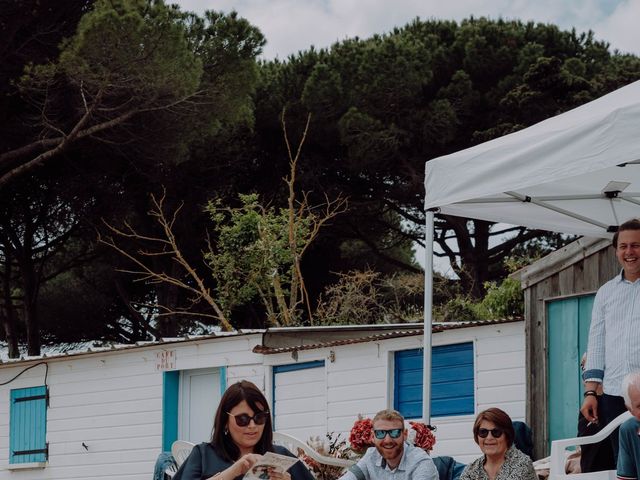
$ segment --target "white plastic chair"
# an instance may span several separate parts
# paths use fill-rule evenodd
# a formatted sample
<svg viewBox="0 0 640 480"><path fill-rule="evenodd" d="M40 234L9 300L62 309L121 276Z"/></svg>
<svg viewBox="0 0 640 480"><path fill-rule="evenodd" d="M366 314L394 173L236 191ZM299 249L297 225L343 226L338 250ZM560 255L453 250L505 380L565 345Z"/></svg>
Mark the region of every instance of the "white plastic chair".
<svg viewBox="0 0 640 480"><path fill-rule="evenodd" d="M164 479L168 478L171 479L177 472L177 467L174 465L170 465L172 466L167 467L164 472Z"/></svg>
<svg viewBox="0 0 640 480"><path fill-rule="evenodd" d="M632 417L628 411L621 414L600 431L592 436L586 436L552 441L550 460L550 471L549 480L571 479L580 480L593 479L604 480L616 480L616 470L575 474L565 474L566 448L573 446L591 444L599 442L607 437L626 420Z"/></svg>
<svg viewBox="0 0 640 480"><path fill-rule="evenodd" d="M273 432L273 442L277 444L285 447L295 455L297 454L298 449L300 449L312 459L319 463L331 466L347 468L355 464L356 462L352 460L336 458L322 455L305 443L290 435L278 432Z"/></svg>
<svg viewBox="0 0 640 480"><path fill-rule="evenodd" d="M171 450L172 456L173 456L178 468L179 468L189 455L195 444L185 441L181 440L177 440L172 443Z"/></svg>

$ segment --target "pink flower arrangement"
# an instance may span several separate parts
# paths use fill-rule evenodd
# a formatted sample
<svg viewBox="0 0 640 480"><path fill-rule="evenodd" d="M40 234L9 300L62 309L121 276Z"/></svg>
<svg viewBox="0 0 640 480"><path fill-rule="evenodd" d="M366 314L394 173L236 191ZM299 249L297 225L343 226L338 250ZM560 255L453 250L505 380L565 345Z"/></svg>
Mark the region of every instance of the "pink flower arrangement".
<svg viewBox="0 0 640 480"><path fill-rule="evenodd" d="M359 415L350 432L349 439L351 450L358 454L364 454L369 447L373 446L373 423L371 419L363 417ZM417 421L409 421L411 429L408 436L408 441L417 447L423 449L428 452L433 449L436 439L433 432L436 428Z"/></svg>
<svg viewBox="0 0 640 480"><path fill-rule="evenodd" d="M369 447L373 445L373 424L371 419L367 418L363 418L359 415L350 432L349 439L351 450L359 454L363 454Z"/></svg>
<svg viewBox="0 0 640 480"><path fill-rule="evenodd" d="M436 438L432 431L436 429L430 425L427 425L421 422L408 421L412 428L416 433L413 442L415 446L423 449L428 452L432 450L436 442Z"/></svg>

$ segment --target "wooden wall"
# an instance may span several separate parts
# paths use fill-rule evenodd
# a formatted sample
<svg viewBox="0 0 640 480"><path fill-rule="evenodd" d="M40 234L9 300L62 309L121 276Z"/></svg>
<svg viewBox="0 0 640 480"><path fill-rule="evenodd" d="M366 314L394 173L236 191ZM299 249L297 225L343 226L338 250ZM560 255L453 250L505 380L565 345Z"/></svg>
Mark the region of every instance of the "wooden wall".
<svg viewBox="0 0 640 480"><path fill-rule="evenodd" d="M613 248L608 240L591 241L582 239L575 245L552 254L548 260L542 259L536 267L523 273L521 278L524 288L527 371L527 405L526 418L534 433L535 457L540 458L546 456L550 446L547 441L548 436L547 395L547 337L546 302L554 299L595 293L600 286L620 272ZM576 410L576 423L578 414Z"/></svg>

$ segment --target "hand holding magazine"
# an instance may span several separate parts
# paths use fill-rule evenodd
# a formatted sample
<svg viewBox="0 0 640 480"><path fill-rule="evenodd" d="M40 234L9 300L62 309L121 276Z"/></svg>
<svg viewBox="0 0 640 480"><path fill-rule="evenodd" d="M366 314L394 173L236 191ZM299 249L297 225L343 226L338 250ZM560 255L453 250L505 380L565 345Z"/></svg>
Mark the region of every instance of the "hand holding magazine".
<svg viewBox="0 0 640 480"><path fill-rule="evenodd" d="M269 480L271 472L285 472L299 460L296 458L270 452L268 452L263 455L261 459L256 462L249 471L245 474L244 479L249 480Z"/></svg>

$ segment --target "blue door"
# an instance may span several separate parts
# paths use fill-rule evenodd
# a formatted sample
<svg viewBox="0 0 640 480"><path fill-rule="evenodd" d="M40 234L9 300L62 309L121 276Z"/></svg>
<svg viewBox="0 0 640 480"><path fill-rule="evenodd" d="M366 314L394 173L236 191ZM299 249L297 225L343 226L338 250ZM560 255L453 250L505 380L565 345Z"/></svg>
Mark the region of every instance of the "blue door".
<svg viewBox="0 0 640 480"><path fill-rule="evenodd" d="M581 379L580 360L587 347L588 335L594 296L586 296L552 301L547 303L548 388L548 425L549 443L557 439L575 437L577 433L577 424L578 412L581 404L583 387Z"/></svg>

